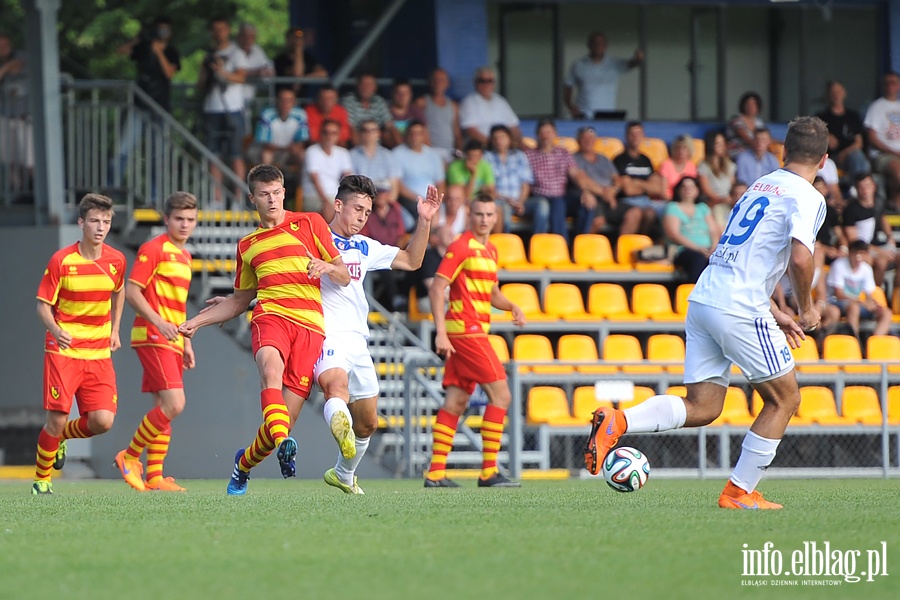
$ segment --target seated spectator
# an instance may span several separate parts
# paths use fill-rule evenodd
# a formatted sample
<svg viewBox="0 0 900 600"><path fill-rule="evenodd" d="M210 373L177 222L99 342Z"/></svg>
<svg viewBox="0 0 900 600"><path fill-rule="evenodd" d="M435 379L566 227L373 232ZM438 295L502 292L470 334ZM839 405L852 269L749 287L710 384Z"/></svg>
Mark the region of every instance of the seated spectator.
<svg viewBox="0 0 900 600"><path fill-rule="evenodd" d="M868 244L869 258L873 268L876 285L883 285L886 271L897 266L899 255L896 248L891 227L887 219L883 208L876 205L876 184L871 175L865 174L858 177L856 184L856 199L848 203L842 214L842 225L845 237L850 240L860 239ZM894 287L900 286L900 269L895 269Z"/></svg>
<svg viewBox="0 0 900 600"><path fill-rule="evenodd" d="M825 278L819 276L825 269L825 265L842 256L846 256L848 251L848 243L840 224L844 201L840 195L834 197L822 178L817 176L812 185L822 194L826 201L826 213L822 225L817 234L813 256L815 269L813 282L814 298L821 303L821 307L817 306L821 314L824 308L827 297Z"/></svg>
<svg viewBox="0 0 900 600"><path fill-rule="evenodd" d="M696 164L692 161L693 149L693 138L687 135L679 135L673 142L671 148L671 156L662 162L659 168L659 174L666 180L666 199L672 199L675 185L685 177L697 178L698 173Z"/></svg>
<svg viewBox="0 0 900 600"><path fill-rule="evenodd" d="M701 196L711 208L717 224L724 230L728 216L734 203L731 198L731 191L736 179L736 166L729 156L724 134L715 130L709 130L704 137L705 155L698 167L698 179L701 191Z"/></svg>
<svg viewBox="0 0 900 600"><path fill-rule="evenodd" d="M319 87L315 103L306 106L305 110L307 115L310 132L310 142L319 143L320 139L319 134L322 122L327 119L337 122L341 128L337 144L347 148L352 136L348 115L346 109L338 103L338 95L336 89L329 83Z"/></svg>
<svg viewBox="0 0 900 600"><path fill-rule="evenodd" d="M439 153L425 144L426 132L424 124L417 120L412 120L408 125L406 131L406 143L398 146L392 150L393 161L399 170L399 202L407 213L417 216L417 200L419 196L424 197L429 185L434 185L441 194L445 192L445 175L442 161Z"/></svg>
<svg viewBox="0 0 900 600"><path fill-rule="evenodd" d="M355 91L343 97L341 103L347 111L352 132L354 146L358 143L358 129L363 121L373 121L381 128L386 130L391 124L391 117L387 102L381 96L377 95L377 81L374 75L370 73L359 74Z"/></svg>
<svg viewBox="0 0 900 600"><path fill-rule="evenodd" d="M520 121L505 98L494 92L496 85L496 76L494 70L490 67L480 67L475 74L475 91L469 94L462 100L459 110L460 126L466 139L476 140L486 147L491 128L498 124L506 125L510 130L513 137L513 145L518 146L521 140Z"/></svg>
<svg viewBox="0 0 900 600"><path fill-rule="evenodd" d="M663 228L668 243L674 246L673 264L682 271L688 283L696 283L700 275L708 264L708 258L715 249L721 232L712 215L710 208L705 203L697 202L699 195L699 187L697 179L693 177L684 177L677 183L673 192L673 200L666 204L663 221Z"/></svg>
<svg viewBox="0 0 900 600"><path fill-rule="evenodd" d="M334 214L334 201L341 179L354 171L349 152L336 144L340 129L338 123L327 119L321 124L320 143L311 146L306 150L303 187L304 193L303 210L310 212L321 212L326 222L330 222Z"/></svg>
<svg viewBox="0 0 900 600"><path fill-rule="evenodd" d="M328 72L316 59L314 55L307 46L313 42L300 28L292 27L285 33L285 50L274 58L274 69L277 77L328 77ZM275 88L291 87L298 95L301 89L301 84L279 83Z"/></svg>
<svg viewBox="0 0 900 600"><path fill-rule="evenodd" d="M645 138L643 126L640 122L632 121L626 124L624 151L612 161L620 176L619 182L621 186L618 199L620 203L641 209L642 213L638 231L627 231L623 228L620 233L641 233L658 238L658 226L666 203L662 199L665 194L665 180L654 170L651 160L639 150Z"/></svg>
<svg viewBox="0 0 900 600"><path fill-rule="evenodd" d="M370 119L364 119L359 125L357 134L358 144L349 151L353 168L355 174L365 175L377 183L381 182L390 186L390 200L395 203L398 199L400 170L391 152L381 144L381 130L376 122Z"/></svg>
<svg viewBox="0 0 900 600"><path fill-rule="evenodd" d="M257 31L255 26L245 22L240 25L236 39L237 45L246 56L246 78L243 86L245 105L245 119L248 124L252 122L253 105L257 90L257 84L260 78L271 77L274 73L274 65L265 52L256 42Z"/></svg>
<svg viewBox="0 0 900 600"><path fill-rule="evenodd" d="M769 130L763 127L757 129L754 135L753 149L744 151L738 156L736 161L737 167L736 176L738 180L751 184L761 177L770 173L780 168L780 162L777 157L768 150L771 140Z"/></svg>
<svg viewBox="0 0 900 600"><path fill-rule="evenodd" d="M864 153L863 146L863 136L864 126L859 113L845 107L846 90L840 81L833 80L826 83L826 96L829 104L828 108L816 115L826 123L829 134L829 140L828 153L838 167L847 172L853 179L858 174L868 173L870 169L870 164Z"/></svg>
<svg viewBox="0 0 900 600"><path fill-rule="evenodd" d="M876 303L873 295L876 285L872 268L866 261L868 253L868 244L862 240L855 240L850 243L848 255L835 260L832 264L827 277L827 285L829 296L829 305L839 310L841 315L845 316L854 336L859 337L860 320L874 320L876 323L873 335L883 335L889 333L892 317L890 309Z"/></svg>
<svg viewBox="0 0 900 600"><path fill-rule="evenodd" d="M432 312L429 296L429 290L438 268L449 245L456 236L448 226L432 227L429 239L429 244L425 252L421 267L410 274L412 284L415 288L419 312L428 314Z"/></svg>
<svg viewBox="0 0 900 600"><path fill-rule="evenodd" d="M373 202L372 212L360 233L387 245L403 247L406 241L406 228L400 205L392 199L394 191L392 186L383 180L376 183L377 194ZM375 300L380 303L389 310L395 310L401 307L407 300L400 295L400 279L406 274L401 271L383 270L369 274L372 280L372 294Z"/></svg>
<svg viewBox="0 0 900 600"><path fill-rule="evenodd" d="M455 152L462 149L462 136L459 119L459 108L457 103L446 95L450 85L449 75L442 68L435 68L429 76L429 92L416 100L416 106L424 116L425 121L428 132L429 145L440 153L445 164L449 163L453 159Z"/></svg>
<svg viewBox="0 0 900 600"><path fill-rule="evenodd" d="M393 85L389 107L393 127L386 129L384 143L386 147L393 148L401 144L405 138L406 132L410 122L414 119L425 123L425 117L421 111L412 104L413 95L411 86L407 79L398 79Z"/></svg>
<svg viewBox="0 0 900 600"><path fill-rule="evenodd" d="M276 165L287 175L303 164L304 144L309 138L309 129L305 111L295 105L296 96L292 88L283 88L277 92L276 105L264 108L257 123L253 145L248 150L248 157L251 163L256 164L262 163Z"/></svg>
<svg viewBox="0 0 900 600"><path fill-rule="evenodd" d="M489 163L484 160L484 145L476 140L470 140L465 144L463 157L448 164L446 181L448 185L460 184L464 185L466 198L471 198L480 191L493 194L495 181L493 171Z"/></svg>
<svg viewBox="0 0 900 600"><path fill-rule="evenodd" d="M433 223L433 227L447 227L451 232L453 238L466 231L468 225L467 221L468 215L468 199L465 186L458 184L448 185L444 201L438 214L437 221Z"/></svg>
<svg viewBox="0 0 900 600"><path fill-rule="evenodd" d="M760 116L762 108L762 100L759 94L752 91L743 93L739 100L739 113L731 118L728 122L725 133L729 153L732 159L736 160L738 155L745 151L754 149L754 134L757 129L764 128L765 124Z"/></svg>
<svg viewBox="0 0 900 600"><path fill-rule="evenodd" d="M888 72L883 78L883 96L872 103L869 107L863 123L866 128L873 169L885 177L889 204L892 210L896 211L900 210L900 125L900 100L897 95L900 91L900 75L894 72Z"/></svg>
<svg viewBox="0 0 900 600"><path fill-rule="evenodd" d="M490 140L490 150L485 154L485 158L492 168L494 173L496 202L502 211L502 219L498 219L494 232L511 231L513 215L531 220L533 224L532 231L536 233L545 233L549 227L549 204L545 198L533 197L531 193L533 174L529 161L525 153L512 147L512 137L509 128L504 125L496 125L491 128Z"/></svg>
<svg viewBox="0 0 900 600"><path fill-rule="evenodd" d="M835 198L842 197L842 194L839 183L839 174L835 163L829 156L822 167L817 173L817 179L821 179L829 194L823 194L824 198L830 196Z"/></svg>

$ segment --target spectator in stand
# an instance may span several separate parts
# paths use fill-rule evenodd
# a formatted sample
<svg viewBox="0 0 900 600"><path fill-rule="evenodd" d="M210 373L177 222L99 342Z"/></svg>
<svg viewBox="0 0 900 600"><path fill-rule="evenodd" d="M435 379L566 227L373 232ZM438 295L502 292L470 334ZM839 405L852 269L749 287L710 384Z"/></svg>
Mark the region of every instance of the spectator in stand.
<svg viewBox="0 0 900 600"><path fill-rule="evenodd" d="M855 240L850 243L848 255L835 260L832 264L827 277L827 285L829 296L828 304L839 310L841 315L845 316L854 336L859 337L860 320L874 320L876 323L873 335L884 335L890 332L892 317L890 308L877 304L873 296L876 286L872 267L866 262L869 246L864 240Z"/></svg>
<svg viewBox="0 0 900 600"><path fill-rule="evenodd" d="M700 193L698 181L695 177L683 177L674 188L672 201L666 204L663 220L664 233L669 244L675 246L674 251L673 264L683 272L688 283L696 283L708 263L709 257L715 249L721 233L708 205L698 201Z"/></svg>
<svg viewBox="0 0 900 600"><path fill-rule="evenodd" d="M823 195L826 199L830 196L837 198L842 196L842 194L839 183L840 182L839 175L835 162L829 157L826 160L822 168L817 173L817 179L821 179L826 188L828 193Z"/></svg>
<svg viewBox="0 0 900 600"><path fill-rule="evenodd" d="M398 146L392 150L393 161L399 170L399 202L406 212L413 216L417 216L417 197L424 197L429 185L435 186L442 195L445 191L445 174L440 154L432 148L425 144L426 134L425 125L420 121L414 119L408 123L406 130L406 143Z"/></svg>
<svg viewBox="0 0 900 600"><path fill-rule="evenodd" d="M470 140L465 144L463 157L448 164L446 181L448 185L460 184L464 186L466 199L473 198L476 193L482 191L493 195L495 182L493 171L490 165L484 158L484 145L476 140Z"/></svg>
<svg viewBox="0 0 900 600"><path fill-rule="evenodd" d="M710 206L717 224L724 230L732 206L731 191L736 179L736 166L728 154L727 145L724 134L715 130L709 130L704 137L705 155L698 167L698 180L701 191L701 196Z"/></svg>
<svg viewBox="0 0 900 600"><path fill-rule="evenodd" d="M781 165L777 157L768 150L771 140L770 131L764 127L759 127L754 134L753 149L744 150L737 158L736 162L737 166L736 177L740 181L752 183L761 177L779 169Z"/></svg>
<svg viewBox="0 0 900 600"><path fill-rule="evenodd" d="M453 158L456 152L462 148L462 137L459 118L459 108L456 102L446 95L450 85L449 77L446 71L440 68L435 68L429 76L429 92L418 99L415 104L424 116L428 132L429 145L440 153L445 164L449 163Z"/></svg>
<svg viewBox="0 0 900 600"><path fill-rule="evenodd" d="M739 113L730 119L726 128L726 138L731 159L736 160L738 155L747 150L755 149L754 139L756 130L766 127L760 115L762 108L762 100L759 94L752 91L747 91L739 98ZM745 183L750 183L756 180L750 180Z"/></svg>
<svg viewBox="0 0 900 600"><path fill-rule="evenodd" d="M16 190L28 190L34 164L34 149L33 132L28 94L28 78L26 57L23 53L14 51L12 40L8 35L0 33L0 141L0 165L8 165L10 169L10 188Z"/></svg>
<svg viewBox="0 0 900 600"><path fill-rule="evenodd" d="M325 119L322 123L320 133L320 142L309 147L306 151L304 168L305 172L303 184L304 195L303 210L322 214L326 222L330 222L334 215L334 201L341 178L354 173L349 151L337 145L340 127L337 122Z"/></svg>
<svg viewBox="0 0 900 600"><path fill-rule="evenodd" d="M821 308L817 307L821 312L824 307L827 296L825 280L821 275L824 271L825 265L842 256L846 256L848 251L848 242L840 225L842 212L845 204L843 197L839 194L835 197L822 177L817 176L812 185L822 194L826 201L826 214L822 225L817 234L814 255L814 262L815 266L813 288L816 292L815 298L822 303Z"/></svg>
<svg viewBox="0 0 900 600"><path fill-rule="evenodd" d="M385 181L376 181L377 194L373 202L372 211L360 234L371 238L383 244L398 247L405 247L407 239L405 225L401 207L393 198L394 190L392 185ZM372 283L372 294L375 299L389 310L398 310L406 300L399 293L401 278L406 274L400 271L388 270L370 272Z"/></svg>
<svg viewBox="0 0 900 600"><path fill-rule="evenodd" d="M320 140L319 133L321 129L321 125L324 120L332 120L339 124L340 130L338 145L348 147L352 134L346 109L338 103L338 94L334 86L329 83L320 86L317 92L315 103L306 106L305 110L307 115L310 131L310 141L317 144Z"/></svg>
<svg viewBox="0 0 900 600"><path fill-rule="evenodd" d="M328 77L328 72L316 59L314 55L306 46L311 43L310 37L305 35L303 30L293 26L285 33L285 50L274 58L274 64L275 76L280 77ZM279 83L276 88L290 87L294 89L295 93L300 94L301 84Z"/></svg>
<svg viewBox="0 0 900 600"><path fill-rule="evenodd" d="M900 100L897 95L900 91L900 75L894 72L888 72L883 78L883 97L876 100L869 106L864 122L867 132L870 151L872 158L873 169L885 177L890 209L896 211L900 210Z"/></svg>
<svg viewBox="0 0 900 600"><path fill-rule="evenodd" d="M282 88L277 92L276 105L267 107L262 110L256 126L254 142L248 151L248 158L252 164L271 164L276 166L286 175L297 171L303 164L304 144L309 138L309 128L305 111L296 106L296 96L292 88Z"/></svg>
<svg viewBox="0 0 900 600"><path fill-rule="evenodd" d="M396 202L399 194L399 180L401 172L392 153L381 144L381 130L376 122L370 119L365 119L359 123L358 132L358 144L350 150L350 155L354 173L367 176L378 184L383 184L390 187L389 198L392 202Z"/></svg>
<svg viewBox="0 0 900 600"><path fill-rule="evenodd" d="M626 206L634 206L642 210L640 225L637 231L620 231L624 233L641 233L658 237L657 229L666 203L659 199L664 198L666 187L665 180L655 171L649 158L640 151L640 147L645 138L643 126L638 120L626 123L625 138L625 150L612 161L620 176L620 190L618 200Z"/></svg>
<svg viewBox="0 0 900 600"><path fill-rule="evenodd" d="M875 282L879 287L884 283L885 273L892 265L896 267L900 256L897 252L893 236L893 232L882 207L876 206L876 183L870 174L864 174L857 177L856 186L856 199L847 204L842 213L842 228L847 240L861 240L869 244L869 258L873 268ZM894 288L900 287L900 269L895 268Z"/></svg>
<svg viewBox="0 0 900 600"><path fill-rule="evenodd" d="M567 73L564 83L564 101L570 112L573 119L594 119L596 114L615 110L618 80L620 75L643 63L645 54L640 48L636 49L631 58L627 60L606 56L608 42L605 34L595 30L589 36L587 42L589 53L574 62ZM578 88L577 96L573 96L574 87Z"/></svg>
<svg viewBox="0 0 900 600"><path fill-rule="evenodd" d="M440 210L437 222L433 224L433 228L442 227L447 227L451 231L453 239L467 230L468 222L468 199L465 186L458 184L448 185L446 194Z"/></svg>
<svg viewBox="0 0 900 600"><path fill-rule="evenodd" d="M405 138L407 129L411 120L425 121L425 117L419 109L412 104L413 97L412 88L409 82L405 79L395 80L392 90L389 109L393 126L386 129L384 143L386 147L393 148L401 144Z"/></svg>
<svg viewBox="0 0 900 600"><path fill-rule="evenodd" d="M351 93L344 96L342 103L348 114L353 136L353 145L358 144L357 131L363 121L372 120L381 128L385 130L392 126L390 111L386 100L377 94L377 81L374 75L370 73L361 73L358 78L355 93Z"/></svg>
<svg viewBox="0 0 900 600"><path fill-rule="evenodd" d="M432 227L428 244L421 267L410 274L412 284L415 288L418 307L419 311L427 314L432 312L429 294L429 290L440 263L455 235L449 226Z"/></svg>
<svg viewBox="0 0 900 600"><path fill-rule="evenodd" d="M846 90L840 81L833 80L826 83L826 95L829 105L827 109L816 115L826 123L829 133L829 157L834 160L837 167L849 173L851 177L870 171L870 164L864 153L863 146L863 138L864 126L859 113L845 107Z"/></svg>
<svg viewBox="0 0 900 600"><path fill-rule="evenodd" d="M476 71L474 80L475 91L469 94L462 100L459 110L460 125L466 139L478 140L483 146L487 145L491 127L498 124L506 125L512 133L514 145L518 146L521 140L520 121L505 98L494 92L496 85L496 75L492 67L481 67Z"/></svg>
<svg viewBox="0 0 900 600"><path fill-rule="evenodd" d="M666 181L666 199L672 199L675 186L685 177L697 178L698 173L696 164L692 161L693 149L693 139L688 135L680 135L672 142L671 151L671 156L663 161L659 168L659 173Z"/></svg>
<svg viewBox="0 0 900 600"><path fill-rule="evenodd" d="M498 219L493 232L511 231L513 214L532 220L532 232L543 233L549 230L549 203L545 198L532 196L533 173L528 159L524 152L512 147L512 137L509 128L504 125L494 125L491 130L489 151L485 154L485 158L492 168L495 181L495 199L502 212L502 219Z"/></svg>
<svg viewBox="0 0 900 600"><path fill-rule="evenodd" d="M257 31L255 26L245 22L240 25L236 39L237 44L246 57L246 78L243 86L245 105L245 122L250 123L253 111L253 105L257 90L257 83L262 78L274 76L274 65L265 52L256 42Z"/></svg>

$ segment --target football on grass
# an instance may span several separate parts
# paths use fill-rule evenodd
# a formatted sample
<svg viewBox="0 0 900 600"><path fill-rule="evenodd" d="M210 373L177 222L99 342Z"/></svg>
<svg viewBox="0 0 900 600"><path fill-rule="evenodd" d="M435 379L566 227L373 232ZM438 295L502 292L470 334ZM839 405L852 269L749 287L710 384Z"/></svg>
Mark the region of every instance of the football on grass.
<svg viewBox="0 0 900 600"><path fill-rule="evenodd" d="M633 447L619 447L610 451L605 458L602 471L605 479L609 486L620 492L633 492L638 490L647 482L650 471L649 461L643 453Z"/></svg>

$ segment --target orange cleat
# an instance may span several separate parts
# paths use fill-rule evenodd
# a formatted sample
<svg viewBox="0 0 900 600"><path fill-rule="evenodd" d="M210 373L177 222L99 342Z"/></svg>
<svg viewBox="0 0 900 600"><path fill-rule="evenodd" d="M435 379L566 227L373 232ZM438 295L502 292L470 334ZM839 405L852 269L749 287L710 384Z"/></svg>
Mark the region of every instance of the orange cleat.
<svg viewBox="0 0 900 600"><path fill-rule="evenodd" d="M146 490L174 492L185 492L186 489L176 484L173 477L157 477L146 482Z"/></svg>
<svg viewBox="0 0 900 600"><path fill-rule="evenodd" d="M115 456L115 465L120 471L126 483L138 491L146 491L146 487L142 478L143 468L142 463L138 460L128 458L124 449Z"/></svg>
<svg viewBox="0 0 900 600"><path fill-rule="evenodd" d="M737 486L729 480L719 498L718 503L719 508L745 510L773 510L782 509L783 505L765 500L760 492L756 490L749 493Z"/></svg>
<svg viewBox="0 0 900 600"><path fill-rule="evenodd" d="M593 414L591 422L592 427L585 451L585 462L587 470L594 475L598 474L606 454L616 445L620 437L627 430L624 415L620 410L604 407L596 410Z"/></svg>

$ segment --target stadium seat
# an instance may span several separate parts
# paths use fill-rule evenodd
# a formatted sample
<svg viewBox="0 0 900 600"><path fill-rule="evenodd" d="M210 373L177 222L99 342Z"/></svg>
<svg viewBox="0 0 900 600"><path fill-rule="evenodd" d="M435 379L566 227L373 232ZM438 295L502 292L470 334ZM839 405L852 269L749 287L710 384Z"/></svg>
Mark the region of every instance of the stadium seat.
<svg viewBox="0 0 900 600"><path fill-rule="evenodd" d="M611 137L598 137L595 143L594 148L595 152L604 156L611 161L613 159L624 151L624 144L620 139Z"/></svg>
<svg viewBox="0 0 900 600"><path fill-rule="evenodd" d="M815 340L810 336L801 341L800 345L797 349L791 348L791 352L795 361L798 372L803 373L837 373L839 367L819 365L820 358Z"/></svg>
<svg viewBox="0 0 900 600"><path fill-rule="evenodd" d="M498 256L497 264L499 269L516 270L539 270L541 269L528 262L525 252L524 244L521 237L515 234L509 233L496 233L490 235L490 242L497 248Z"/></svg>
<svg viewBox="0 0 900 600"><path fill-rule="evenodd" d="M722 413L710 424L714 426L726 424L737 426L748 426L752 424L754 419L750 412L746 395L744 391L739 387L731 386L727 388Z"/></svg>
<svg viewBox="0 0 900 600"><path fill-rule="evenodd" d="M569 137L558 137L556 140L556 144L564 148L571 154L578 152L579 148L578 142L575 138Z"/></svg>
<svg viewBox="0 0 900 600"><path fill-rule="evenodd" d="M646 137L641 144L639 148L640 152L646 155L651 161L654 170L658 170L660 166L668 157L668 150L665 141L659 138Z"/></svg>
<svg viewBox="0 0 900 600"><path fill-rule="evenodd" d="M529 246L529 255L531 264L539 268L544 268L557 271L579 271L586 270L584 266L575 264L570 260L568 245L564 237L558 234L547 233L532 235Z"/></svg>
<svg viewBox="0 0 900 600"><path fill-rule="evenodd" d="M893 315L892 320L896 322L900 321L900 285L893 290L892 295L892 301L891 306Z"/></svg>
<svg viewBox="0 0 900 600"><path fill-rule="evenodd" d="M837 412L835 401L832 391L828 388L820 386L806 386L800 388L801 400L798 415L803 421L816 423L822 425L842 425L851 424L848 420L840 416Z"/></svg>
<svg viewBox="0 0 900 600"><path fill-rule="evenodd" d="M643 363L644 359L640 344L637 338L631 335L611 334L606 337L603 344L603 361L617 363ZM662 373L662 367L651 365L642 364L633 366L628 365L620 367L622 373L635 374Z"/></svg>
<svg viewBox="0 0 900 600"><path fill-rule="evenodd" d="M684 316L673 312L671 298L668 289L661 284L649 283L635 285L632 291L632 311L636 314L651 320L668 322L679 321L684 321Z"/></svg>
<svg viewBox="0 0 900 600"><path fill-rule="evenodd" d="M526 136L522 138L522 145L529 149L533 149L537 148L537 141L533 138Z"/></svg>
<svg viewBox="0 0 900 600"><path fill-rule="evenodd" d="M784 145L779 142L771 142L769 146L769 152L775 155L778 160L780 165L783 166L784 162Z"/></svg>
<svg viewBox="0 0 900 600"><path fill-rule="evenodd" d="M575 420L571 415L565 392L558 387L546 386L537 386L530 390L528 396L526 416L528 423L532 425L546 424L553 425L580 425L584 423Z"/></svg>
<svg viewBox="0 0 900 600"><path fill-rule="evenodd" d="M670 362L675 364L664 367L667 372L677 374L683 374L684 370L683 366L685 358L685 343L683 339L677 335L667 334L657 334L651 336L648 341L647 352L647 359L650 361Z"/></svg>
<svg viewBox="0 0 900 600"><path fill-rule="evenodd" d="M698 165L704 160L705 156L705 141L701 138L693 138L693 144L691 160L697 165Z"/></svg>
<svg viewBox="0 0 900 600"><path fill-rule="evenodd" d="M418 305L418 299L415 286L411 286L408 297L408 319L415 322L426 320L433 320L432 314L423 312L420 311Z"/></svg>
<svg viewBox="0 0 900 600"><path fill-rule="evenodd" d="M686 386L681 385L677 386L670 386L666 389L665 394L670 395L679 396L677 397L685 398L687 394Z"/></svg>
<svg viewBox="0 0 900 600"><path fill-rule="evenodd" d="M900 424L900 385L896 386L891 386L888 390L888 420L889 424L894 425Z"/></svg>
<svg viewBox="0 0 900 600"><path fill-rule="evenodd" d="M597 317L586 312L581 291L576 285L567 283L550 283L544 291L544 313L566 321L596 321Z"/></svg>
<svg viewBox="0 0 900 600"><path fill-rule="evenodd" d="M826 337L824 342L823 357L825 361L839 361L843 363L842 369L847 373L878 373L880 368L873 366L861 366L862 360L859 343L856 337L849 335L837 334L833 334Z"/></svg>
<svg viewBox="0 0 900 600"><path fill-rule="evenodd" d="M573 397L573 406L572 413L574 418L579 421L585 423L589 423L591 419L593 412L602 406L611 408L612 404L610 401L596 399L594 386L582 386L575 389Z"/></svg>
<svg viewBox="0 0 900 600"><path fill-rule="evenodd" d="M865 425L882 425L882 411L877 392L870 386L846 386L843 391L841 402L842 415L847 420Z"/></svg>
<svg viewBox="0 0 900 600"><path fill-rule="evenodd" d="M688 306L688 298L691 292L693 291L695 284L691 283L680 284L676 289L675 300L675 312L680 315L686 317Z"/></svg>
<svg viewBox="0 0 900 600"><path fill-rule="evenodd" d="M546 336L535 334L522 334L514 337L513 348L513 358L520 362L533 362L538 361L555 362L551 343ZM537 374L566 374L574 372L574 368L570 366L548 365L544 366L519 367L521 373L530 372Z"/></svg>
<svg viewBox="0 0 900 600"><path fill-rule="evenodd" d="M510 361L509 348L507 342L502 336L494 334L488 335L488 339L500 362L504 364Z"/></svg>
<svg viewBox="0 0 900 600"><path fill-rule="evenodd" d="M626 271L631 269L630 265L619 264L614 259L610 242L606 236L598 234L580 234L575 237L574 244L574 261L577 265L599 271Z"/></svg>
<svg viewBox="0 0 900 600"><path fill-rule="evenodd" d="M888 373L900 373L900 338L894 335L871 335L867 341L867 358L871 361L880 361L894 363L888 366Z"/></svg>
<svg viewBox="0 0 900 600"><path fill-rule="evenodd" d="M537 293L534 287L528 284L520 283L509 283L501 286L501 292L514 304L518 305L525 314L526 320L536 322L538 321L543 322L555 320L555 318L544 313L541 308ZM512 317L510 312L505 311L501 313L492 315L493 319L509 321Z"/></svg>
<svg viewBox="0 0 900 600"><path fill-rule="evenodd" d="M645 262L637 262L634 257L634 252L653 246L653 243L650 237L642 234L623 234L618 237L616 252L616 259L619 264L625 265L629 265L634 269L641 271L652 272L674 272L673 266L667 263Z"/></svg>
<svg viewBox="0 0 900 600"><path fill-rule="evenodd" d="M626 294L621 285L609 283L596 283L589 288L588 299L588 312L600 318L615 321L644 321L643 317L634 314L629 308Z"/></svg>
<svg viewBox="0 0 900 600"><path fill-rule="evenodd" d="M649 398L656 395L656 392L652 388L644 386L634 386L634 394L632 400L622 400L618 402L618 409L624 409L632 407L643 402Z"/></svg>
<svg viewBox="0 0 900 600"><path fill-rule="evenodd" d="M585 363L576 366L575 370L580 373L599 374L608 374L617 372L616 367L611 367L600 364L597 347L595 340L591 336L580 334L570 334L561 336L558 343L558 359L563 362L574 363Z"/></svg>

